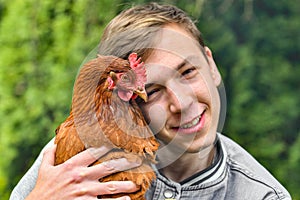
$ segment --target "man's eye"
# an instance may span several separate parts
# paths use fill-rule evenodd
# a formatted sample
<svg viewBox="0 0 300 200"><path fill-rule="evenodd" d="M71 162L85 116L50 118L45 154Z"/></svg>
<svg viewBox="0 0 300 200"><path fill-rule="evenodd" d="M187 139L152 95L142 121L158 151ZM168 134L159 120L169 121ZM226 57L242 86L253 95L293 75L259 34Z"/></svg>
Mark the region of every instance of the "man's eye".
<svg viewBox="0 0 300 200"><path fill-rule="evenodd" d="M149 97L154 94L160 91L160 89L158 88L154 89L153 89L149 91L147 91L147 96Z"/></svg>
<svg viewBox="0 0 300 200"><path fill-rule="evenodd" d="M194 67L190 68L186 69L188 70L183 71L182 76L184 76L192 74L194 71L195 73L196 68Z"/></svg>

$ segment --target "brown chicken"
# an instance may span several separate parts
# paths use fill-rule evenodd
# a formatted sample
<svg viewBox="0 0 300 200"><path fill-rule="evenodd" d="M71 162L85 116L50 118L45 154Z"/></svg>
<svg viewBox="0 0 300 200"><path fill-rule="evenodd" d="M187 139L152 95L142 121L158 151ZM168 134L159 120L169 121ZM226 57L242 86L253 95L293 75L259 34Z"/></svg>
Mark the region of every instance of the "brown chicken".
<svg viewBox="0 0 300 200"><path fill-rule="evenodd" d="M141 166L124 172L119 172L98 180L102 182L121 180L128 180L132 181L139 186L139 190L133 194L128 194L132 199L143 200L146 191L155 177L155 174L150 166L150 162L155 162L155 152L158 148L158 143L147 125L141 112L135 101L137 97L147 100L147 96L145 91L146 71L144 66L140 59L137 59L137 54L133 53L128 56L128 61L123 59L112 56L99 56L83 66L75 82L72 101L72 108L69 116L56 130L56 137L55 142L57 146L55 161L56 165L64 162L73 156L86 149L93 147L100 147L103 145L113 145L114 149L92 165L98 164L111 159L126 158L130 160L141 159L143 162ZM101 198L116 198L125 194L117 194L115 195L102 195Z"/></svg>

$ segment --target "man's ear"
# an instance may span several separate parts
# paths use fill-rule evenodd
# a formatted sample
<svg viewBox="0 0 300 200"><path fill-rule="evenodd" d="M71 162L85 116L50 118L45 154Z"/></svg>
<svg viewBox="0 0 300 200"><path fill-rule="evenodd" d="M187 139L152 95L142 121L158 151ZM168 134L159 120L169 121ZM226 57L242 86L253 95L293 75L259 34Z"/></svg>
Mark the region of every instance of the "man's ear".
<svg viewBox="0 0 300 200"><path fill-rule="evenodd" d="M210 71L213 79L216 86L219 86L221 83L222 79L219 71L217 67L213 58L213 56L211 51L206 45L204 48L206 56L207 56L209 67L210 65Z"/></svg>

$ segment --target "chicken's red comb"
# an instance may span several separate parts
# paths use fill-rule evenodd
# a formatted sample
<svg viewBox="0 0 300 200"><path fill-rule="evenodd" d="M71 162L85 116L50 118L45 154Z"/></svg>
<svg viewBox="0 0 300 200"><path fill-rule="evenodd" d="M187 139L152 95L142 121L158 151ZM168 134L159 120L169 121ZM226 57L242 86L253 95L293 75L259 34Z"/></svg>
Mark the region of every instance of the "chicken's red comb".
<svg viewBox="0 0 300 200"><path fill-rule="evenodd" d="M128 58L130 65L130 66L135 73L136 73L137 77L137 86L144 86L147 80L146 77L146 70L144 66L144 62L141 62L141 58L138 58L137 54L135 53L131 53Z"/></svg>

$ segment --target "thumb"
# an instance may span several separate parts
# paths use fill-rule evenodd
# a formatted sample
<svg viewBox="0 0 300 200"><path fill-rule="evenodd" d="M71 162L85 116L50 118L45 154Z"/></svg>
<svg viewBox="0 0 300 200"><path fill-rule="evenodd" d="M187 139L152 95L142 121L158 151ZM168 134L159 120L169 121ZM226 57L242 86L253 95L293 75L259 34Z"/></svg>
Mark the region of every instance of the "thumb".
<svg viewBox="0 0 300 200"><path fill-rule="evenodd" d="M42 165L44 164L54 166L55 160L55 154L57 145L55 143L54 145L46 149L45 150L43 154Z"/></svg>

